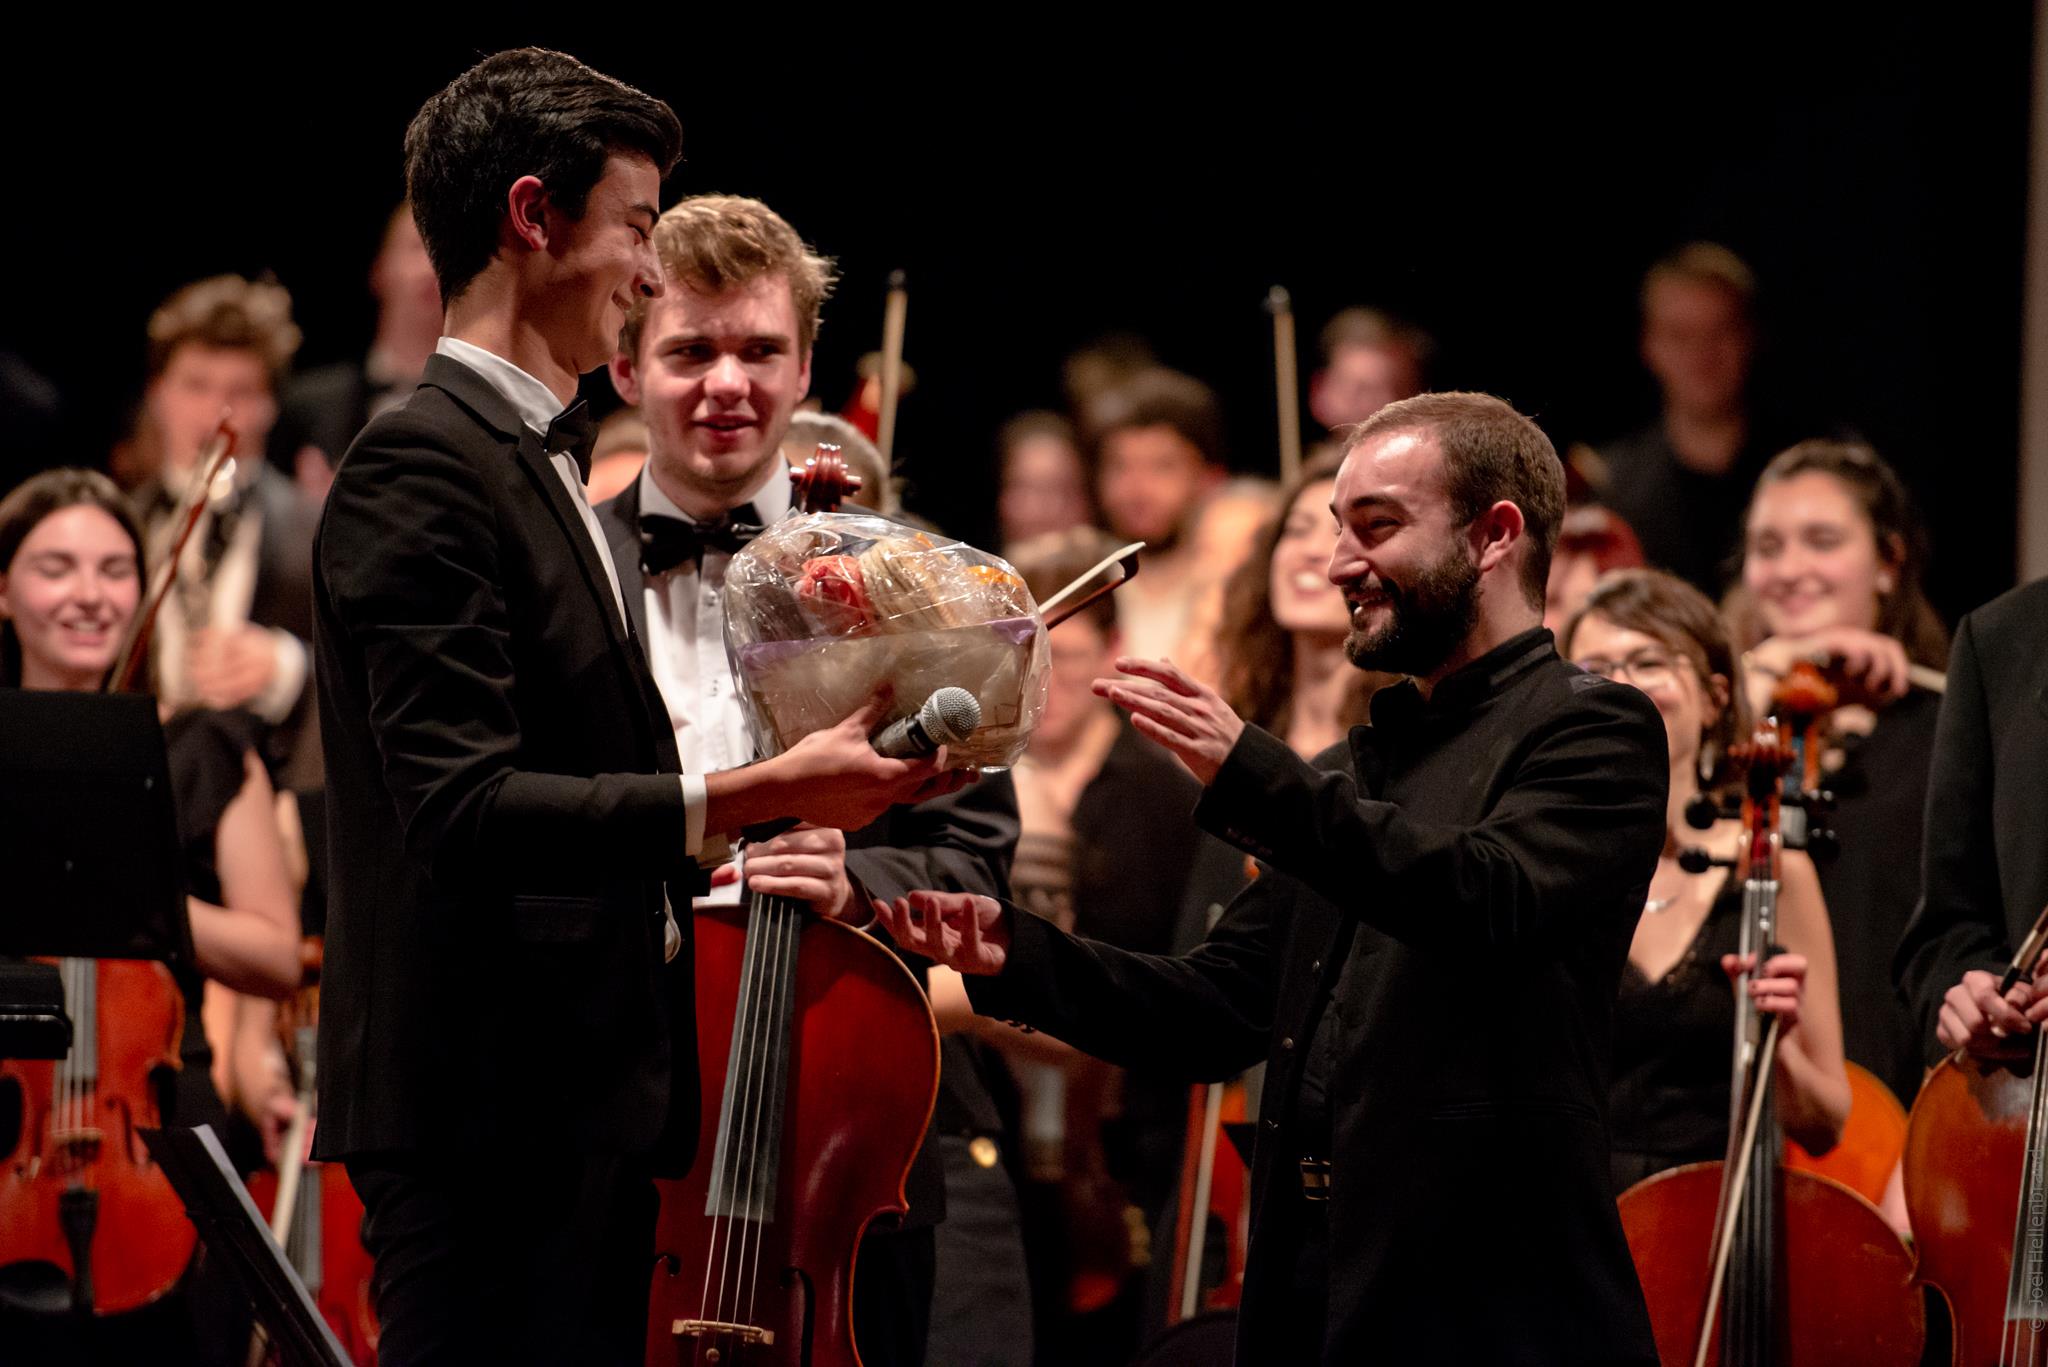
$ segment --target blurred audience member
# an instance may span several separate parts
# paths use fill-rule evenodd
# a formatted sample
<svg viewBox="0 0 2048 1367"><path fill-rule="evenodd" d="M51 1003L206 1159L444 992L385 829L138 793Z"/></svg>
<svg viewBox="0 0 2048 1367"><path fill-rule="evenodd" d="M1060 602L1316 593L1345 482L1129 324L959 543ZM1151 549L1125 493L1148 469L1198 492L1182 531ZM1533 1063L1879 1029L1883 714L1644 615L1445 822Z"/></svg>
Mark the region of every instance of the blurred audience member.
<svg viewBox="0 0 2048 1367"><path fill-rule="evenodd" d="M1139 577L1118 592L1120 629L1126 653L1150 658L1177 655L1190 631L1203 593L1235 566L1203 563L1194 536L1205 501L1227 478L1223 463L1224 423L1215 394L1198 380L1170 370L1152 369L1098 398L1092 410L1090 435L1097 499L1107 527L1123 542L1145 541Z"/></svg>
<svg viewBox="0 0 2048 1367"><path fill-rule="evenodd" d="M1918 895L1915 867L1940 696L1910 680L1908 666L1945 667L1949 638L1921 588L1927 548L1919 520L1901 481L1869 446L1815 439L1793 446L1768 463L1747 512L1740 586L1724 605L1742 661L1748 701L1758 714L1766 710L1774 687L1793 663L1807 658L1823 663L1843 686L1844 704L1831 714L1826 786L1837 796L1830 825L1838 837L1840 856L1820 863L1822 889L1836 929L1846 1055L1884 1080L1902 1100L1910 1100L1920 1084L1923 1060L1918 1028L1892 986L1890 962Z"/></svg>
<svg viewBox="0 0 2048 1367"><path fill-rule="evenodd" d="M1091 524L1093 517L1086 466L1072 424L1059 414L1041 410L1022 413L1005 424L997 438L999 490L998 509L1001 543L1006 549L1041 535Z"/></svg>
<svg viewBox="0 0 2048 1367"><path fill-rule="evenodd" d="M1280 737L1302 757L1311 758L1344 739L1351 726L1366 724L1370 694L1394 677L1357 669L1344 652L1351 617L1342 593L1327 577L1338 536L1331 504L1340 456L1332 454L1308 462L1297 479L1280 491L1276 513L1259 529L1241 566L1227 583L1220 634L1220 694L1243 719Z"/></svg>
<svg viewBox="0 0 2048 1367"><path fill-rule="evenodd" d="M408 204L401 203L389 216L379 252L372 264L368 282L379 306L376 330L367 357L310 370L294 379L283 393L280 416L269 447L270 459L313 497L321 500L346 449L370 418L398 405L411 393L441 334L443 315L438 283Z"/></svg>
<svg viewBox="0 0 2048 1367"><path fill-rule="evenodd" d="M1193 608L1174 657L1191 674L1212 686L1219 680L1224 637L1226 583L1242 568L1254 539L1276 514L1278 489L1272 480L1240 475L1227 481L1205 500L1190 538L1191 562L1204 568L1205 587Z"/></svg>
<svg viewBox="0 0 2048 1367"><path fill-rule="evenodd" d="M1427 371L1434 352L1434 341L1425 331L1374 308L1352 307L1335 315L1320 335L1321 364L1309 381L1309 413L1330 432L1363 420L1390 403L1416 395L1426 388Z"/></svg>
<svg viewBox="0 0 2048 1367"><path fill-rule="evenodd" d="M1571 509L1564 518L1550 565L1543 624L1556 634L1585 601L1597 580L1609 570L1642 567L1645 561L1641 545L1626 522L1611 510L1594 504Z"/></svg>
<svg viewBox="0 0 2048 1367"><path fill-rule="evenodd" d="M1062 383L1070 414L1079 428L1087 431L1092 425L1091 414L1094 406L1102 397L1122 387L1141 373L1157 368L1159 363L1151 345L1141 337L1127 333L1111 333L1072 352L1062 365Z"/></svg>
<svg viewBox="0 0 2048 1367"><path fill-rule="evenodd" d="M1668 569L1711 595L1721 589L1723 562L1738 541L1741 510L1756 474L1773 449L1777 433L1761 432L1751 402L1750 383L1757 342L1755 319L1756 281L1749 267L1727 247L1694 242L1657 261L1648 271L1641 292L1641 356L1661 392L1661 413L1651 426L1601 445L1606 483L1599 497L1634 529L1649 563Z"/></svg>
<svg viewBox="0 0 2048 1367"><path fill-rule="evenodd" d="M646 423L635 408L628 406L615 411L602 421L593 447L590 474L586 481L586 495L593 506L617 495L636 479L648 456L649 440Z"/></svg>
<svg viewBox="0 0 2048 1367"><path fill-rule="evenodd" d="M288 787L318 786L318 733L308 705L311 545L318 512L284 476L254 455L236 462L234 478L209 491L205 510L179 562L175 587L155 623L151 649L161 697L174 708L196 705L219 709L246 708L274 729L263 747ZM205 279L175 292L150 318L144 411L162 467L134 493L152 566L161 563L177 533L175 510L195 474L199 457L225 413L231 414L241 452L261 454L277 414L276 394L300 341L288 293L279 285L228 275Z"/></svg>

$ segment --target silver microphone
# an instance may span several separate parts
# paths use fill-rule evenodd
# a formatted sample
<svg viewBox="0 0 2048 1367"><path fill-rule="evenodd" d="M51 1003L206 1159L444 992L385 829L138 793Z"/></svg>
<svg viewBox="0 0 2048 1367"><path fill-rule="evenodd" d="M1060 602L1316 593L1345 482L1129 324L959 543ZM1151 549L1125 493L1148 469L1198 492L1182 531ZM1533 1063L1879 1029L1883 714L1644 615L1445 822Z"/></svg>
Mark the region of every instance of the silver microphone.
<svg viewBox="0 0 2048 1367"><path fill-rule="evenodd" d="M933 754L940 746L957 744L970 736L981 725L981 707L975 696L963 687L950 686L937 689L916 713L894 721L871 739L872 748L884 756L909 759Z"/></svg>

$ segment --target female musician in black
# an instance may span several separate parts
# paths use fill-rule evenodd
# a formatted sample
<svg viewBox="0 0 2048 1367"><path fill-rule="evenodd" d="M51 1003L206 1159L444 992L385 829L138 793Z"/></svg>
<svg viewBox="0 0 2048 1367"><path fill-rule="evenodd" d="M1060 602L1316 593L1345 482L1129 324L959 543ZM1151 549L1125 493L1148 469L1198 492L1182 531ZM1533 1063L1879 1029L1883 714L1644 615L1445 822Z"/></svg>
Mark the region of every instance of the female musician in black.
<svg viewBox="0 0 2048 1367"><path fill-rule="evenodd" d="M1697 844L1718 857L1732 857L1741 834L1739 823L1723 819L1707 832L1694 831L1683 818L1688 802L1725 778L1727 747L1743 734L1744 703L1733 691L1734 656L1713 605L1693 587L1661 571L1621 570L1604 577L1564 629L1559 650L1587 671L1633 683L1655 702L1666 726L1670 767L1667 840L1628 954L1616 1015L1609 1116L1615 1191L1671 1166L1723 1157L1728 1134L1734 1010L1732 977L1750 965L1735 953L1742 892L1721 865L1696 874L1679 867L1680 852ZM1776 1084L1780 1120L1786 1134L1817 1154L1834 1146L1848 1115L1851 1094L1843 1063L1831 932L1813 864L1803 853L1788 850L1783 856L1778 935L1788 952L1772 957L1747 987L1760 1008L1782 1020Z"/></svg>
<svg viewBox="0 0 2048 1367"><path fill-rule="evenodd" d="M166 1081L160 1101L167 1123L229 1126L224 1096L235 1097L256 1129L276 1135L281 1121L274 1040L243 1017L243 997L278 998L298 987L298 921L269 779L256 755L254 728L234 714L194 711L167 720L166 736L189 892L188 907L195 966L177 971L186 1024L180 1036L181 1066ZM67 469L38 474L0 502L0 686L93 691L105 680L141 599L141 539L124 501L111 482L94 472ZM220 1307L188 1275L186 1292L95 1327L105 1340L146 1344L148 1361L170 1361L218 1330L197 1322L235 1321L234 1306ZM35 1324L10 1320L2 1332L24 1338L38 1335ZM103 1219L96 1238L120 1238ZM70 1326L45 1324L52 1333L72 1333Z"/></svg>

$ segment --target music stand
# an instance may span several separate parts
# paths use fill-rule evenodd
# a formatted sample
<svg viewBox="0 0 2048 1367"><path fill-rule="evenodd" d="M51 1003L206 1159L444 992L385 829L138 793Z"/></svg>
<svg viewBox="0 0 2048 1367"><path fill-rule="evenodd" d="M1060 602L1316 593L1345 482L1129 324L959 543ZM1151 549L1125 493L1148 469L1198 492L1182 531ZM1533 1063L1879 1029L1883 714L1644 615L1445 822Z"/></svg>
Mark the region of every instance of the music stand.
<svg viewBox="0 0 2048 1367"><path fill-rule="evenodd" d="M181 1200L208 1251L223 1260L288 1367L352 1367L347 1353L316 1306L308 1290L270 1232L210 1126L142 1130L138 1131Z"/></svg>
<svg viewBox="0 0 2048 1367"><path fill-rule="evenodd" d="M9 875L0 888L0 954L160 960L175 964L191 962L183 870L163 732L153 699L139 694L98 694L0 689L0 865Z"/></svg>

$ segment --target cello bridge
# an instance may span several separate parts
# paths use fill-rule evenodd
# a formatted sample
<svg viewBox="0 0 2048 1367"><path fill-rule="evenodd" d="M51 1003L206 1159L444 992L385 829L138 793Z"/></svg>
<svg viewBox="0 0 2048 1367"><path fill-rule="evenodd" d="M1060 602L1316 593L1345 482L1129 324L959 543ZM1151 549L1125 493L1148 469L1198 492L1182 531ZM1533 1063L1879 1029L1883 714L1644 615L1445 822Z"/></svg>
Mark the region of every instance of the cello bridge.
<svg viewBox="0 0 2048 1367"><path fill-rule="evenodd" d="M724 1341L731 1347L756 1346L772 1346L775 1340L773 1332L756 1326L695 1319L684 1319L672 1321L672 1336L679 1340L689 1338L707 1338ZM716 1364L721 1360L720 1350L714 1346L706 1350L705 1362Z"/></svg>

